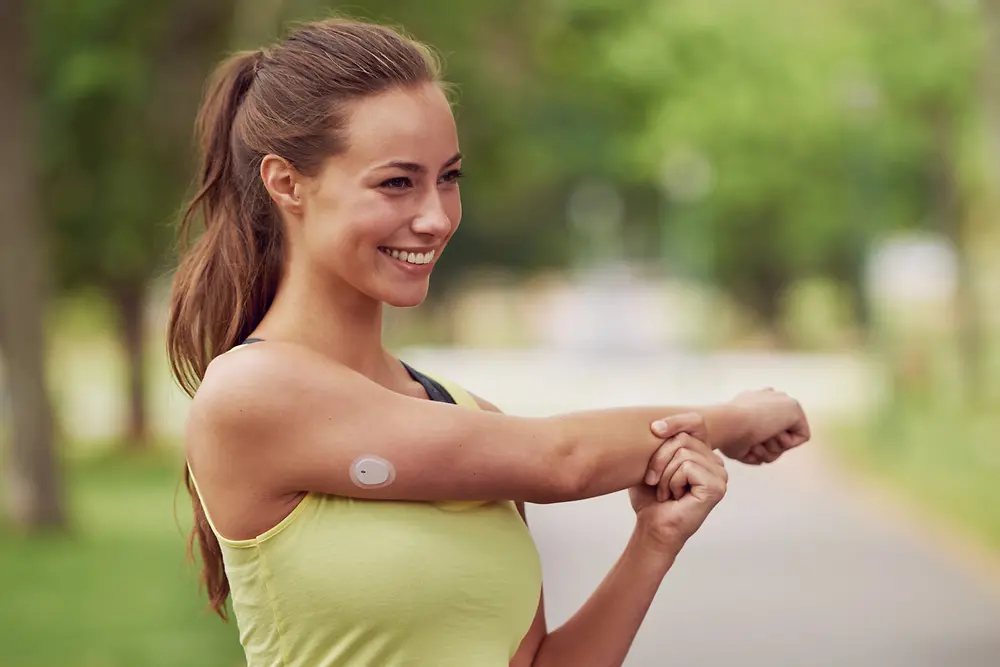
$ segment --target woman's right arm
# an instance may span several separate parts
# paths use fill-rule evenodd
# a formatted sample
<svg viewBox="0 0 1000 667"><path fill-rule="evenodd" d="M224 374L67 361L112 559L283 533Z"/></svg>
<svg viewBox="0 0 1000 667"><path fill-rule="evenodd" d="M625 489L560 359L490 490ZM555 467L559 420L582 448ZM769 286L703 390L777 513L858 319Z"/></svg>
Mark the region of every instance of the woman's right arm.
<svg viewBox="0 0 1000 667"><path fill-rule="evenodd" d="M380 386L357 373L302 347L268 342L219 357L209 369L192 406L187 431L188 457L194 467L278 494L308 491L370 499L419 500L507 499L543 503L580 499L617 491L641 483L652 454L664 443L650 431L649 422L693 408L627 408L582 412L547 418L514 417L404 396ZM352 481L351 464L367 454L387 460L396 472L392 484L379 488L363 488ZM742 437L745 409L724 405L699 410L719 438Z"/></svg>

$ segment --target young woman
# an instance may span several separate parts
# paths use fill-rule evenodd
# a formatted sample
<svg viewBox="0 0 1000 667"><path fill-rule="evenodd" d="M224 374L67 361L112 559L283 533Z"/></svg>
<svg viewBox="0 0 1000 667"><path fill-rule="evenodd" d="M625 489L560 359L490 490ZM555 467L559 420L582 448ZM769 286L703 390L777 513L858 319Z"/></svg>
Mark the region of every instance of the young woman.
<svg viewBox="0 0 1000 667"><path fill-rule="evenodd" d="M748 464L766 462L809 439L808 424L797 402L771 389L742 394L727 405L614 409L539 418L509 417L442 378L431 379L386 352L381 337L383 303L415 307L426 297L429 276L459 224L461 161L455 125L435 61L424 47L384 27L332 19L306 25L270 49L234 55L218 68L196 123L204 156L200 188L185 215L185 229L199 216L206 230L186 253L175 278L168 334L173 371L193 398L186 436L187 478L211 606L222 615L230 595L249 666L601 667L621 664L659 584L686 540L723 496L727 478L721 459L709 446ZM633 536L616 567L580 611L555 632L545 628L538 556L523 519L523 504L577 500L629 488L637 519Z"/></svg>

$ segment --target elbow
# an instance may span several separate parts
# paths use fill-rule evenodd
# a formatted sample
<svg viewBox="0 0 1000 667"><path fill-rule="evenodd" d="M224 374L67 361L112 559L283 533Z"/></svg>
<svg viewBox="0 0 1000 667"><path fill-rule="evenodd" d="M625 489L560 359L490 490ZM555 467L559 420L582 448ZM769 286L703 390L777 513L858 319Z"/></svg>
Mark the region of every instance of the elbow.
<svg viewBox="0 0 1000 667"><path fill-rule="evenodd" d="M571 436L563 425L559 425L561 433L559 437L555 439L556 443L550 450L546 465L547 470L544 497L532 502L541 503L554 503L585 499L592 496L596 474L596 462L585 447L581 446L579 439Z"/></svg>

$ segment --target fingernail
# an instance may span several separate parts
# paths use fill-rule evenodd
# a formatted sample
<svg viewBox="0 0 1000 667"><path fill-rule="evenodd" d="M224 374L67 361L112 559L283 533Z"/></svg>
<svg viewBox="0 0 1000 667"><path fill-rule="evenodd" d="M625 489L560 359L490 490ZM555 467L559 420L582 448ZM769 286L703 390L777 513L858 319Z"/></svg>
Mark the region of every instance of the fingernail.
<svg viewBox="0 0 1000 667"><path fill-rule="evenodd" d="M652 423L652 429L655 434L660 435L665 435L668 431L668 425L666 421L662 420L658 420Z"/></svg>
<svg viewBox="0 0 1000 667"><path fill-rule="evenodd" d="M654 470L650 470L647 474L645 478L645 483L648 485L653 485L656 481L656 473Z"/></svg>

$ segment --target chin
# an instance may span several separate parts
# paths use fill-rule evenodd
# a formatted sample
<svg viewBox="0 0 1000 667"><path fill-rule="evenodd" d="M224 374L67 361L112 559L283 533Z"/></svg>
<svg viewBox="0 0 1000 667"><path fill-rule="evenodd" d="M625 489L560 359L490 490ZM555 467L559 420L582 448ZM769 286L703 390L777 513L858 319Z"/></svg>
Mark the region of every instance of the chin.
<svg viewBox="0 0 1000 667"><path fill-rule="evenodd" d="M391 306L399 308L406 308L418 306L425 301L428 293L428 286L425 284L422 289L414 289L390 291L383 296L382 301Z"/></svg>

